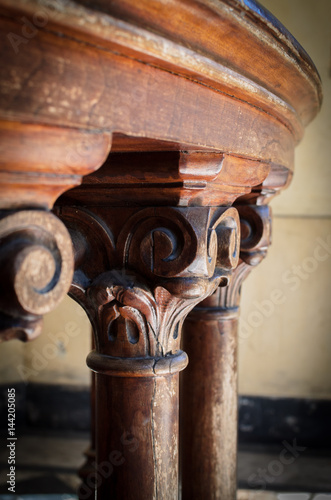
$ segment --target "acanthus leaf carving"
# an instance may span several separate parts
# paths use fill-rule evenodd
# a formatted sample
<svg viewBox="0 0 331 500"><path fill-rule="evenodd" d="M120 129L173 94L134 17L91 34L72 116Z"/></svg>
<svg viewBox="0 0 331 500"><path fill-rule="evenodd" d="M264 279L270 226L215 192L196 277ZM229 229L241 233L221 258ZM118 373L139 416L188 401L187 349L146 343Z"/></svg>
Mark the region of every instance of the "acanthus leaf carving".
<svg viewBox="0 0 331 500"><path fill-rule="evenodd" d="M239 219L236 209L198 207L187 208L158 207L136 210L129 209L88 212L84 211L81 224L80 208L66 209L62 214L64 221L70 221L70 226L82 235L75 240L79 247L75 249L76 256L82 253L79 246L83 241L88 241L89 257L94 267L88 276L80 271L80 265L76 265L75 280L70 293L86 310L92 322L96 338L97 353L114 358L164 358L179 352L181 326L188 312L219 285L228 283L232 269L237 265L239 254ZM94 216L111 237L112 250L109 260L100 262L97 252L93 254L93 246L90 242L95 235Z"/></svg>

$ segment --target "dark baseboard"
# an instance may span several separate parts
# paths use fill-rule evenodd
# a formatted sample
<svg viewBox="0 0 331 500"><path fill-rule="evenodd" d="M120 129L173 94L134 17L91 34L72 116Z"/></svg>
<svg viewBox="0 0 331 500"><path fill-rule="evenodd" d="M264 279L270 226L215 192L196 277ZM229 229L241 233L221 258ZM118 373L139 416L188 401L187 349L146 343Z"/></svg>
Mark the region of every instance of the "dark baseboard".
<svg viewBox="0 0 331 500"><path fill-rule="evenodd" d="M306 399L292 398L277 398L246 396L240 396L239 401L239 427L238 432L239 444L250 443L277 444L282 443L284 440L292 442L295 438L299 444L301 443L312 448L331 448L331 400Z"/></svg>
<svg viewBox="0 0 331 500"><path fill-rule="evenodd" d="M331 400L319 400L288 398L275 398L248 396L239 396L239 445L247 443L278 444L285 440L290 441L294 439L306 446L317 448L331 448ZM90 396L88 387L47 385L43 384L26 384L22 383L10 385L16 389L16 412L17 428L26 429L32 428L59 429L71 431L89 431L90 423ZM0 385L0 392L1 428L7 428L6 416L7 396L8 385Z"/></svg>
<svg viewBox="0 0 331 500"><path fill-rule="evenodd" d="M85 386L81 387L77 386L68 385L28 384L21 383L17 384L11 384L10 388L15 388L16 394L16 415L17 429L39 428L52 429L58 429L71 431L88 431L90 427L90 395L89 388ZM7 395L8 385L0 385L0 402L1 420L0 424L1 428L7 428L6 417Z"/></svg>

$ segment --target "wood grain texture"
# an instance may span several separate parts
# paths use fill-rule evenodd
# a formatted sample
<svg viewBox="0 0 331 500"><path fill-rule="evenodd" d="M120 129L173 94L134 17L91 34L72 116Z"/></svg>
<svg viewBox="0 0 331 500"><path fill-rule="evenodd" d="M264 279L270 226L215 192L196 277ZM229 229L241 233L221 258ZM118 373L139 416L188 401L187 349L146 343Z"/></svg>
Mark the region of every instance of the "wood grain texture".
<svg viewBox="0 0 331 500"><path fill-rule="evenodd" d="M110 136L102 133L92 133L71 129L44 126L39 124L29 124L16 122L0 121L0 209L18 209L26 207L40 207L50 210L60 194L81 182L82 176L92 172L100 166L107 156L110 148Z"/></svg>
<svg viewBox="0 0 331 500"><path fill-rule="evenodd" d="M184 78L135 60L42 31L14 56L8 60L10 48L6 33L19 27L4 19L2 26L4 41L2 57L8 70L1 75L0 111L2 118L46 123L52 125L122 132L128 135L147 137L227 151L261 160L268 160L293 169L293 149L295 140L289 128L276 118L257 107Z"/></svg>
<svg viewBox="0 0 331 500"><path fill-rule="evenodd" d="M251 10L247 4L236 1L218 1L210 0L200 1L175 0L165 3L161 1L151 3L147 0L137 3L132 0L110 3L105 0L98 0L92 4L91 0L80 0L80 3L91 6L96 10L96 6L105 13L158 33L166 38L204 53L211 59L224 62L227 67L239 69L241 74L248 75L250 79L261 83L289 102L297 109L305 124L308 117L317 110L320 90L320 80L315 67L309 57L289 33L271 16L267 16L262 8ZM279 83L279 67L288 75Z"/></svg>
<svg viewBox="0 0 331 500"><path fill-rule="evenodd" d="M270 168L268 163L224 154L200 151L164 151L160 152L111 153L102 167L96 172L84 178L82 185L77 188L73 189L58 201L58 205L71 203L77 205L85 205L87 195L94 205L131 206L171 205L178 206L223 206L230 205L239 197L251 192L252 186L260 186L268 174Z"/></svg>
<svg viewBox="0 0 331 500"><path fill-rule="evenodd" d="M136 4L130 0L123 2L112 2L83 0L77 4L59 0L50 8L44 7L44 16L48 17L45 29L62 33L88 43L121 53L127 56L187 77L256 105L263 103L262 107L286 121L298 137L303 134L299 116L304 118L304 123L312 119L319 107L321 92L319 76L310 58L285 28L274 18L255 2L223 1L215 2L211 0L203 2L172 1L167 3L146 1ZM20 18L24 13L31 19L40 8L38 0L20 0L13 5L9 0L2 0L0 6L2 13ZM288 73L280 85L278 68Z"/></svg>
<svg viewBox="0 0 331 500"><path fill-rule="evenodd" d="M167 2L167 7L160 1L151 3L146 0L137 4L128 0L124 2L68 2L59 0L52 6L32 0L20 0L14 4L6 0L1 0L1 52L0 117L13 123L3 127L4 141L8 135L4 128L14 131L17 122L65 128L65 136L73 135L71 142L76 146L77 134L89 131L97 139L105 134L122 134L148 141L152 139L168 144L171 149L177 144L177 151L208 148L223 154L234 154L249 161L259 161L293 171L293 153L295 145L302 135L302 126L312 119L320 106L321 94L319 78L312 62L286 30L253 2L249 4L232 1L187 2L183 0ZM19 171L22 184L14 181L17 159L13 158L11 166L2 167L4 206L13 206L16 199L28 198L22 202L30 205L38 190L32 185L40 182L40 204L49 207L60 193L80 181L70 172L53 182L45 172L35 175L36 166L30 162L25 176ZM201 197L195 192L183 197L174 192L170 204L177 198L180 204L190 204L192 199ZM95 171L105 159L105 152L100 145L100 155L89 159L91 169ZM11 151L21 150L22 141L19 133L12 141ZM231 203L237 193L232 192L225 203ZM30 149L39 151L40 141ZM56 145L56 137L50 137L48 141ZM211 192L212 204L219 202ZM83 165L87 158L80 158Z"/></svg>
<svg viewBox="0 0 331 500"><path fill-rule="evenodd" d="M181 441L181 475L183 500L213 499L219 500L236 498L237 420L237 321L236 314L230 314L221 309L223 304L213 304L210 299L201 307L197 308L188 316L183 328L183 348L188 353L190 362L187 368L182 374L181 382L182 386L180 403L181 413L180 437Z"/></svg>
<svg viewBox="0 0 331 500"><path fill-rule="evenodd" d="M100 472L96 475L97 481L96 498L106 500L111 498L138 500L154 499L174 500L178 498L178 374L138 379L125 377L109 377L98 374L96 391L97 403L97 462ZM102 465L106 468L113 461L108 474L101 475Z"/></svg>

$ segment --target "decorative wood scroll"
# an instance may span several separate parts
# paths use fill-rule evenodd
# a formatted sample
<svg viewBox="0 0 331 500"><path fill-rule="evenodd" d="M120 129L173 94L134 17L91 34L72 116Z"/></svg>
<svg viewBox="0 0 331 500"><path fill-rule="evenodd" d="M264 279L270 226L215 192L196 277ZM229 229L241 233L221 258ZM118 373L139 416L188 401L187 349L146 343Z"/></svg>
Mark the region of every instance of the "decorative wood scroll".
<svg viewBox="0 0 331 500"><path fill-rule="evenodd" d="M53 214L38 210L25 210L13 213L2 211L0 215L0 272L1 276L0 289L0 309L1 329L0 336L1 340L7 340L11 338L18 338L22 340L29 340L41 333L42 315L54 309L67 292L71 283L73 271L73 254L71 240L67 230L64 226Z"/></svg>

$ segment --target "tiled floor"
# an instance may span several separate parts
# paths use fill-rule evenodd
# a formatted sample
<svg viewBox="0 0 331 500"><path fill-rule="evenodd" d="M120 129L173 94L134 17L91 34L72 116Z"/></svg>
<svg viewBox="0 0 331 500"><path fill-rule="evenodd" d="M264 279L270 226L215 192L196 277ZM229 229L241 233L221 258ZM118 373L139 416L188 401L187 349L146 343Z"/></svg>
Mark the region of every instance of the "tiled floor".
<svg viewBox="0 0 331 500"><path fill-rule="evenodd" d="M317 493L318 492L326 492L331 493L331 458L330 451L312 450L307 448L300 451L293 450L294 456L288 452L284 455L284 447L280 442L280 445L266 448L262 446L241 446L238 458L238 480L240 488L261 490L288 491L297 491ZM296 500L307 500L303 497ZM290 445L295 443L287 443Z"/></svg>
<svg viewBox="0 0 331 500"><path fill-rule="evenodd" d="M21 436L17 442L17 457L16 494L25 496L7 496L6 475L8 471L6 443L1 442L0 459L1 470L0 477L0 500L57 500L76 500L75 492L79 482L76 471L83 462L83 451L87 448L88 438L85 434L65 435L58 432L53 434L40 432L33 435ZM262 447L240 449L238 460L238 473L239 485L238 500L331 500L331 455L325 452L314 453L310 450L306 450L291 463L281 467L279 458L282 448L275 447L266 449ZM259 481L259 486L255 492L247 489Z"/></svg>
<svg viewBox="0 0 331 500"><path fill-rule="evenodd" d="M321 494L299 493L284 493L262 492L242 490L239 490L237 496L237 500L331 500L331 494ZM64 494L53 495L51 494L31 495L16 496L0 495L0 500L77 500L76 495Z"/></svg>

